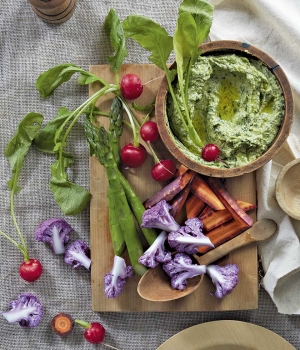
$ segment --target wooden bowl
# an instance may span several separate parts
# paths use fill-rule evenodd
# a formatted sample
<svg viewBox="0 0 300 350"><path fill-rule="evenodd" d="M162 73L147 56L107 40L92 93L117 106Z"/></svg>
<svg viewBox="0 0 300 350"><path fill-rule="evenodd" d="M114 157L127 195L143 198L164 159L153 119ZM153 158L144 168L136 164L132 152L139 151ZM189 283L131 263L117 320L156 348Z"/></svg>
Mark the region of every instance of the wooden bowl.
<svg viewBox="0 0 300 350"><path fill-rule="evenodd" d="M300 220L300 179L299 175L300 171L300 159L295 159L284 166L280 172L277 178L276 183L276 198L281 208L291 217L295 219Z"/></svg>
<svg viewBox="0 0 300 350"><path fill-rule="evenodd" d="M187 156L182 149L178 147L174 140L174 137L170 129L168 119L166 112L166 98L168 85L166 77L164 77L157 93L155 111L157 123L161 138L169 151L178 161L191 169L201 174L216 177L232 177L237 176L254 171L264 165L275 156L282 146L289 134L292 125L294 108L293 99L291 88L287 78L281 67L270 57L262 51L246 43L234 41L228 41L223 40L201 44L202 54L213 53L236 53L241 54L259 59L270 69L277 79L283 92L285 107L283 121L276 137L269 149L262 155L253 161L245 165L233 168L219 168L198 163Z"/></svg>

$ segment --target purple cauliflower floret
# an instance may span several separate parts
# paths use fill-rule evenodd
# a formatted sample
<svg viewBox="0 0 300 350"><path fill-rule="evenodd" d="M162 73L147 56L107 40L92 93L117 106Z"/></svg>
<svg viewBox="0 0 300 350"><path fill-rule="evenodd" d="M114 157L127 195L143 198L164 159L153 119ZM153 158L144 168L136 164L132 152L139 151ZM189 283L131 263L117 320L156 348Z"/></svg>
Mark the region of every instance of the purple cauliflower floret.
<svg viewBox="0 0 300 350"><path fill-rule="evenodd" d="M70 234L74 229L63 219L57 218L51 218L39 224L35 232L35 239L42 242L49 243L53 249L55 254L63 254L65 251L65 245L69 242Z"/></svg>
<svg viewBox="0 0 300 350"><path fill-rule="evenodd" d="M214 265L207 265L207 274L211 277L212 281L216 288L215 293L211 293L211 295L214 295L219 298L222 298L228 294L230 294L238 283L238 279L239 269L236 264L228 264L224 266Z"/></svg>
<svg viewBox="0 0 300 350"><path fill-rule="evenodd" d="M167 263L163 264L163 268L166 273L171 277L171 284L172 288L180 290L184 290L186 287L189 278L204 274L206 271L206 265L192 264L192 260L188 254L184 253L177 253L174 257L174 259Z"/></svg>
<svg viewBox="0 0 300 350"><path fill-rule="evenodd" d="M76 240L67 247L66 250L64 260L67 264L73 266L75 270L81 266L82 266L89 270L91 264L91 260L89 256L90 254L90 250L86 243L81 240Z"/></svg>
<svg viewBox="0 0 300 350"><path fill-rule="evenodd" d="M164 244L167 237L167 233L163 230L158 236L153 243L144 253L139 259L138 261L145 266L150 268L154 268L156 266L160 263L164 263L168 262L172 259L171 257L171 253L167 251Z"/></svg>
<svg viewBox="0 0 300 350"><path fill-rule="evenodd" d="M180 225L178 224L170 213L172 206L168 204L165 200L162 200L154 206L146 210L143 214L141 227L146 228L157 228L167 232L175 231L179 229Z"/></svg>
<svg viewBox="0 0 300 350"><path fill-rule="evenodd" d="M114 263L111 272L106 274L104 278L104 291L108 299L109 298L115 298L122 293L126 283L126 279L132 277L134 273L132 266L126 266L126 263L124 259L118 256L114 256Z"/></svg>
<svg viewBox="0 0 300 350"><path fill-rule="evenodd" d="M205 246L214 247L210 239L204 235L202 231L203 225L202 221L197 218L191 218L186 221L184 226L175 231L169 233L168 238L168 242L170 246L179 252L184 252L188 254L196 254L198 251L198 247Z"/></svg>
<svg viewBox="0 0 300 350"><path fill-rule="evenodd" d="M43 316L43 307L39 300L36 297L36 296L30 293L23 293L19 295L17 300L14 300L9 303L11 310L3 313L2 314L6 320L10 323L19 322L20 326L25 327L36 327L40 322Z"/></svg>

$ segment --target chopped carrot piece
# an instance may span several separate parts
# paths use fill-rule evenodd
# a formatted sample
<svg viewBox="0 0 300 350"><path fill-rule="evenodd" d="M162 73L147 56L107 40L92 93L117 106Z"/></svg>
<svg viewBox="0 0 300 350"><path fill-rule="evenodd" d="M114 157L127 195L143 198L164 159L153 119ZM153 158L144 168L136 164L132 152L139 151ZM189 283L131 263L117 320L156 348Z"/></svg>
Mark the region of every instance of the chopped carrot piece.
<svg viewBox="0 0 300 350"><path fill-rule="evenodd" d="M190 191L189 185L188 185L173 198L169 203L172 207L170 211L171 215L175 218L175 221L179 216L180 215L187 198Z"/></svg>
<svg viewBox="0 0 300 350"><path fill-rule="evenodd" d="M215 210L219 210L226 209L224 205L216 195L214 192L207 183L199 174L195 175L191 183L191 192L192 192Z"/></svg>
<svg viewBox="0 0 300 350"><path fill-rule="evenodd" d="M186 203L186 210L187 218L196 218L205 206L205 205L204 201L192 193L191 193L189 197L187 198Z"/></svg>
<svg viewBox="0 0 300 350"><path fill-rule="evenodd" d="M202 212L200 216L198 218L203 222L204 228L205 231L209 231L218 226L228 221L233 218L231 214L227 209L216 211L211 208L204 213ZM245 202L237 200L237 202L244 211L247 211L256 208L256 206L250 203Z"/></svg>
<svg viewBox="0 0 300 350"><path fill-rule="evenodd" d="M247 229L250 227L245 223L241 223L233 219L231 219L231 220L213 229L205 234L206 236L210 238L211 241L214 245L216 247L228 241ZM205 246L198 248L198 252L201 253L205 253L213 248Z"/></svg>
<svg viewBox="0 0 300 350"><path fill-rule="evenodd" d="M240 206L230 193L227 190L220 180L220 179L215 178L211 177L207 177L207 181L211 188L219 199L230 213L234 219L240 223L242 225L246 224L250 228L253 224L253 219L248 215L246 213Z"/></svg>
<svg viewBox="0 0 300 350"><path fill-rule="evenodd" d="M70 315L61 312L55 316L53 318L51 322L51 327L53 331L57 334L61 336L65 336L69 334L72 330L74 326L74 321Z"/></svg>
<svg viewBox="0 0 300 350"><path fill-rule="evenodd" d="M174 176L177 177L182 175L188 171L189 169L189 168L182 164L180 164Z"/></svg>
<svg viewBox="0 0 300 350"><path fill-rule="evenodd" d="M153 206L162 200L170 201L171 200L189 183L196 173L190 170L178 177L164 187L159 191L152 197L151 198L146 200L144 204L145 208L147 209Z"/></svg>
<svg viewBox="0 0 300 350"><path fill-rule="evenodd" d="M212 209L209 205L205 204L205 206L200 215L199 218L201 221L201 217L212 211L213 211L213 207Z"/></svg>

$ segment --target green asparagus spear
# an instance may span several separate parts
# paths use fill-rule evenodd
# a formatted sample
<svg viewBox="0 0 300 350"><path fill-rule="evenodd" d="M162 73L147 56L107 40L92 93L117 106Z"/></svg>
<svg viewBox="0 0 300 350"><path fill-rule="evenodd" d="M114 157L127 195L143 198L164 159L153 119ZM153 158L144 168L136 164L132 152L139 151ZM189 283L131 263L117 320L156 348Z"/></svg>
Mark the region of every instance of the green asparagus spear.
<svg viewBox="0 0 300 350"><path fill-rule="evenodd" d="M116 197L119 193L112 190L109 185L107 194L109 213L109 225L111 238L114 251L114 254L120 256L125 252L126 246L125 242L118 218L115 208L114 204ZM90 156L98 156L97 151L96 151L99 146L98 129L94 127L92 123L85 120L84 128L88 141L90 152ZM101 159L101 165L104 161L104 159ZM87 135L91 136L89 137Z"/></svg>
<svg viewBox="0 0 300 350"><path fill-rule="evenodd" d="M122 133L123 115L122 102L116 97L113 101L111 106L110 115L110 124L109 128L111 141L111 145L114 157L117 165L119 165L120 157L119 158L120 141L120 137ZM137 220L140 226L142 222L142 216L145 210L143 205L139 198L135 193L127 180L120 171L119 176L129 204L133 213ZM155 229L141 228L142 231L149 245L153 243L157 236L157 233Z"/></svg>
<svg viewBox="0 0 300 350"><path fill-rule="evenodd" d="M119 172L119 176L124 190L128 201L132 211L133 212L136 219L140 226L142 223L142 216L145 211L145 208L143 204L140 199L133 190L130 184L120 171ZM155 240L157 237L157 233L155 229L145 228L141 228L142 232L147 241L149 245L152 245Z"/></svg>
<svg viewBox="0 0 300 350"><path fill-rule="evenodd" d="M110 231L114 253L115 255L120 256L125 252L126 246L124 238L122 229L119 222L118 214L115 208L115 200L119 193L117 193L111 189L110 185L108 188L108 192L107 196L108 200L109 216L109 223Z"/></svg>
<svg viewBox="0 0 300 350"><path fill-rule="evenodd" d="M136 229L135 222L123 188L119 176L120 173L117 167L111 148L110 141L110 137L104 127L100 127L99 134L97 129L86 117L85 122L85 131L87 139L89 142L91 147L95 147L94 151L98 158L100 163L105 167L108 179L109 185L113 192L118 193L112 204L119 222L125 241L131 263L136 274L140 276L144 274L147 269L143 265L138 262L139 257L143 254L143 248Z"/></svg>
<svg viewBox="0 0 300 350"><path fill-rule="evenodd" d="M123 112L122 103L118 97L115 97L112 102L109 115L110 123L109 129L111 140L111 146L113 155L115 159L117 165L119 165L120 159L120 136L122 135L123 127Z"/></svg>

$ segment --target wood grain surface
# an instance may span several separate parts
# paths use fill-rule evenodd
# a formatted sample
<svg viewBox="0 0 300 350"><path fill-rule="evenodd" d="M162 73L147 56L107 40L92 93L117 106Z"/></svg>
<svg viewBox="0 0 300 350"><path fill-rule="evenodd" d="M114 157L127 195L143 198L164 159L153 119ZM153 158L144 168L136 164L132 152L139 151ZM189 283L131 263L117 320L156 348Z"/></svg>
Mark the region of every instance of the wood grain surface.
<svg viewBox="0 0 300 350"><path fill-rule="evenodd" d="M108 183L105 171L96 158L90 157L90 189L92 196L90 207L91 253L92 263L91 272L92 294L92 307L95 312L118 312L169 311L198 311L254 309L258 307L258 284L257 261L257 247L253 245L242 248L230 254L224 259L228 262L235 263L240 267L240 281L233 293L220 300L209 294L216 289L206 275L202 284L195 292L184 298L169 302L150 302L143 299L139 296L136 289L139 278L135 276L128 281L122 294L115 299L107 299L104 292L104 275L112 269L114 255L109 230L107 200L106 196ZM144 84L144 91L141 97L135 101L139 105L146 105L154 101L156 93L163 75L160 69L150 64L142 65L123 65L120 75L120 79L126 73L134 73L140 76ZM150 170L153 165L153 158L149 155L142 167L135 169L121 169L124 174L140 197L143 202L163 186L151 179ZM245 201L256 203L256 191L255 172L237 177L226 179L227 188L236 198ZM90 66L90 72L110 82L114 83L114 77L108 65ZM163 143L159 141L153 145L160 158L171 157ZM108 112L113 95L109 95L99 101L98 108ZM121 146L132 141L131 131L125 126L121 141ZM95 83L90 86L89 95L94 94L101 86ZM102 116L99 120L102 125L108 126L108 119ZM255 219L255 210L251 210L250 215ZM142 118L142 114L134 112L138 119Z"/></svg>

